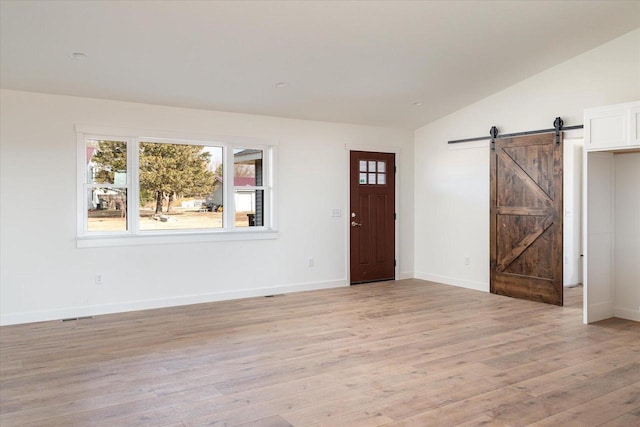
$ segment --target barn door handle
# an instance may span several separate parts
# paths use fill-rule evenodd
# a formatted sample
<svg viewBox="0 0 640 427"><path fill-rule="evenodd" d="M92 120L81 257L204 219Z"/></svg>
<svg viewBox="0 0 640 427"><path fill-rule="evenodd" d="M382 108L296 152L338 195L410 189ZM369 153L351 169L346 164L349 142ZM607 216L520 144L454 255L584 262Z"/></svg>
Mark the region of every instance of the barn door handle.
<svg viewBox="0 0 640 427"><path fill-rule="evenodd" d="M355 221L352 221L351 224L352 227L361 226L362 224Z"/></svg>

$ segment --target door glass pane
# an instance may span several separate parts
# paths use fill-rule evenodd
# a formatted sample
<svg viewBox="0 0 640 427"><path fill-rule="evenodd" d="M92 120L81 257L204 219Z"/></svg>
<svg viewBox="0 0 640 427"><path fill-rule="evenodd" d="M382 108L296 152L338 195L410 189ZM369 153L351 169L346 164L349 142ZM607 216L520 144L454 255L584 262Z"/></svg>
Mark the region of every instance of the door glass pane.
<svg viewBox="0 0 640 427"><path fill-rule="evenodd" d="M376 161L369 161L368 164L368 168L369 172L375 172L376 170Z"/></svg>
<svg viewBox="0 0 640 427"><path fill-rule="evenodd" d="M367 170L367 162L364 160L360 160L359 163L359 171L362 172L366 172Z"/></svg>
<svg viewBox="0 0 640 427"><path fill-rule="evenodd" d="M378 179L377 184L382 185L386 185L386 174L380 173L378 175Z"/></svg>
<svg viewBox="0 0 640 427"><path fill-rule="evenodd" d="M94 184L109 184L126 185L127 155L127 151L126 142L122 141L87 140L86 145L86 163L87 183Z"/></svg>
<svg viewBox="0 0 640 427"><path fill-rule="evenodd" d="M377 164L378 169L376 170L379 172L386 172L386 163L383 161L378 161Z"/></svg>
<svg viewBox="0 0 640 427"><path fill-rule="evenodd" d="M368 184L373 185L377 184L376 183L376 174L374 173L369 173L368 176Z"/></svg>
<svg viewBox="0 0 640 427"><path fill-rule="evenodd" d="M359 176L359 184L366 184L367 182L367 174L365 173L360 173Z"/></svg>
<svg viewBox="0 0 640 427"><path fill-rule="evenodd" d="M96 187L88 189L87 196L87 231L94 232L127 231L127 220L126 216L127 210L127 194L126 189L120 188L103 188Z"/></svg>

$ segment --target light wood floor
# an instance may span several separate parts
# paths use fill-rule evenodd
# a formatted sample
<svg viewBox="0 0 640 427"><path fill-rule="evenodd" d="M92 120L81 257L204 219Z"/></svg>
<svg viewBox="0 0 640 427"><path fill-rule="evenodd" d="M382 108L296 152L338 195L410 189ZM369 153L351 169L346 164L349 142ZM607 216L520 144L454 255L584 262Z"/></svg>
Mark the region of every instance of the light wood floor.
<svg viewBox="0 0 640 427"><path fill-rule="evenodd" d="M4 426L220 426L227 425L298 426L318 425L337 426L381 425L422 426L529 425L640 426L640 323L615 319L588 326L581 324L581 288L567 290L565 308L524 301L416 280L406 280L319 291L102 316L67 322L49 322L1 328L1 389L0 424Z"/></svg>

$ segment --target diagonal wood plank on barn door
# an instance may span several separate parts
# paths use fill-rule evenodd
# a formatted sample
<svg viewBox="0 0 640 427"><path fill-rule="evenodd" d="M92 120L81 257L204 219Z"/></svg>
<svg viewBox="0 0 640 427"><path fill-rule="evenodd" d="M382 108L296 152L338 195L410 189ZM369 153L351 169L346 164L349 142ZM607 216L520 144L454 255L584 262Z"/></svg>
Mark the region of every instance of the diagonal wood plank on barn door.
<svg viewBox="0 0 640 427"><path fill-rule="evenodd" d="M556 143L554 134L541 134L510 138L498 139L495 143L495 151L491 153L491 284L490 288L493 293L559 305L563 304L562 273L562 139Z"/></svg>

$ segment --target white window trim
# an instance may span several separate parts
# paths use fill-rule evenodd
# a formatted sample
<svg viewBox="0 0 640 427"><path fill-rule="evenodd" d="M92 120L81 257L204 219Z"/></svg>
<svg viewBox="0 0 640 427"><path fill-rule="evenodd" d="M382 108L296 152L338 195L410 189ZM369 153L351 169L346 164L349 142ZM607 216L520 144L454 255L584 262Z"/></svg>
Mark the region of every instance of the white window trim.
<svg viewBox="0 0 640 427"><path fill-rule="evenodd" d="M98 126L76 125L77 141L77 231L76 244L78 248L211 242L224 241L277 239L278 234L275 210L275 163L277 147L277 141L256 138L221 136L165 131L155 131L135 129L113 128ZM196 144L223 147L223 175L223 193L226 199L223 214L223 229L155 230L139 230L139 182L138 178L139 162L139 141ZM86 146L86 139L123 141L127 143L127 219L129 226L127 231L119 232L87 232L88 219L87 215ZM245 188L250 189L264 189L264 225L251 227L235 227L234 215L235 211L235 188L233 184L233 148L264 150L263 175L264 185Z"/></svg>

